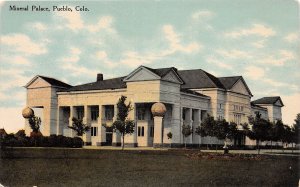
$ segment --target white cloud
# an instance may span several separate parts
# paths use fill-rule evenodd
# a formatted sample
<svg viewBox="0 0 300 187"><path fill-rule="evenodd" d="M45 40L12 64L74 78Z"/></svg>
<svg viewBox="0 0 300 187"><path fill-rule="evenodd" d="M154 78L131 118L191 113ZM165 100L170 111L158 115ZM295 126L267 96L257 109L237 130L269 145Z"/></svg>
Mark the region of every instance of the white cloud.
<svg viewBox="0 0 300 187"><path fill-rule="evenodd" d="M292 95L281 95L282 100L285 106L282 108L283 122L286 124L290 125L294 124L294 119L295 119L297 114L300 113L300 94L298 93L296 93Z"/></svg>
<svg viewBox="0 0 300 187"><path fill-rule="evenodd" d="M55 17L64 21L66 21L66 27L74 31L77 31L84 28L84 22L81 17L80 13L76 11L68 12L70 11L58 11L60 12L56 12Z"/></svg>
<svg viewBox="0 0 300 187"><path fill-rule="evenodd" d="M60 58L62 59L60 61L67 63L75 63L79 61L80 59L81 50L80 49L75 47L71 47L70 50L70 55L67 57Z"/></svg>
<svg viewBox="0 0 300 187"><path fill-rule="evenodd" d="M4 55L6 54L0 54L0 58L2 63L6 63L11 65L15 65L28 66L32 64L28 58L23 56L18 55L14 56Z"/></svg>
<svg viewBox="0 0 300 187"><path fill-rule="evenodd" d="M163 29L164 36L169 43L170 48L169 49L162 52L162 56L169 55L174 53L178 51L181 52L190 54L189 53L197 52L203 48L201 45L194 41L189 43L190 44L183 45L181 39L181 35L175 32L175 31L172 25L165 25L164 24Z"/></svg>
<svg viewBox="0 0 300 187"><path fill-rule="evenodd" d="M226 37L237 38L244 36L248 36L253 35L263 37L265 38L273 36L276 34L275 30L273 30L273 28L266 26L262 24L252 24L251 27L247 28L240 28L230 32L225 33L225 35Z"/></svg>
<svg viewBox="0 0 300 187"><path fill-rule="evenodd" d="M264 64L268 64L276 66L282 66L286 64L288 62L292 60L296 59L296 58L293 52L286 50L279 50L277 54L278 55L269 55L264 57L257 60L258 63Z"/></svg>
<svg viewBox="0 0 300 187"><path fill-rule="evenodd" d="M47 26L44 24L39 22L35 22L37 23L32 24L32 28L35 29L39 31L43 31L47 30Z"/></svg>
<svg viewBox="0 0 300 187"><path fill-rule="evenodd" d="M244 75L250 79L255 80L262 79L260 78L264 77L265 73L264 69L254 66L249 66L245 68L245 70Z"/></svg>
<svg viewBox="0 0 300 187"><path fill-rule="evenodd" d="M0 72L1 78L2 76L7 78L9 79L0 79L0 85L1 83L0 91L6 91L12 88L19 88L26 85L26 83L33 77L23 75L24 71L24 69L18 68L12 68L6 69L2 68Z"/></svg>
<svg viewBox="0 0 300 187"><path fill-rule="evenodd" d="M253 42L250 44L257 48L264 48L265 46L265 40L258 40L260 41Z"/></svg>
<svg viewBox="0 0 300 187"><path fill-rule="evenodd" d="M218 59L217 58L212 56L208 56L206 59L206 60L208 63L212 63L222 68L228 69L231 70L233 69L231 65L224 63L225 62Z"/></svg>
<svg viewBox="0 0 300 187"><path fill-rule="evenodd" d="M98 32L101 30L105 30L111 33L115 33L116 32L113 28L112 25L113 21L113 17L109 16L104 16L100 18L96 24L92 24L87 26L87 29L91 32L93 33Z"/></svg>
<svg viewBox="0 0 300 187"><path fill-rule="evenodd" d="M39 55L47 53L47 51L46 47L42 44L41 43L32 41L33 40L26 35L24 34L12 34L10 35L6 35L1 37L1 44L10 47L10 49L11 51L23 53L25 55Z"/></svg>
<svg viewBox="0 0 300 187"><path fill-rule="evenodd" d="M235 49L227 50L223 49L219 49L215 51L217 52L217 53L226 58L236 59L243 58L252 58L252 56L247 52L240 50Z"/></svg>
<svg viewBox="0 0 300 187"><path fill-rule="evenodd" d="M284 40L290 43L293 43L298 41L299 39L299 34L297 33L289 33L288 35L284 37Z"/></svg>
<svg viewBox="0 0 300 187"><path fill-rule="evenodd" d="M209 19L215 16L215 13L212 12L208 10L202 10L198 11L192 14L192 18L198 20Z"/></svg>
<svg viewBox="0 0 300 187"><path fill-rule="evenodd" d="M61 68L68 71L69 72L71 76L85 76L94 77L98 72L91 68L87 68L83 66L76 64L75 65L70 63L66 63L62 65Z"/></svg>

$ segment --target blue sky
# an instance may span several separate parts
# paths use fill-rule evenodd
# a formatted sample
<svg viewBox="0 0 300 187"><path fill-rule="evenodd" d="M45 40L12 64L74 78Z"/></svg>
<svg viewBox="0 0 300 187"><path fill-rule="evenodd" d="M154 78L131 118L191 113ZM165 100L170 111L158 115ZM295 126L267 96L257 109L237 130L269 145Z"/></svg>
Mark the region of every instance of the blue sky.
<svg viewBox="0 0 300 187"><path fill-rule="evenodd" d="M60 1L48 2L1 2L1 15L0 92L0 128L4 127L10 131L23 128L24 121L21 116L21 110L26 104L26 92L23 86L37 74L54 77L73 85L95 81L97 73L103 73L105 78L109 78L126 75L141 64L154 68L174 66L179 69L195 69L200 68L217 76L227 76L242 75L254 95L253 99L265 96L281 96L285 105L283 109L283 119L285 123L292 124L296 114L300 112L299 63L299 26L298 3L292 0L267 0L263 1L247 0L242 1L238 0L205 1L106 1L64 2ZM71 12L54 11L46 12L23 12L9 11L9 5L24 6L39 5L43 7L66 6L74 10ZM76 12L74 6L85 6L89 11Z"/></svg>

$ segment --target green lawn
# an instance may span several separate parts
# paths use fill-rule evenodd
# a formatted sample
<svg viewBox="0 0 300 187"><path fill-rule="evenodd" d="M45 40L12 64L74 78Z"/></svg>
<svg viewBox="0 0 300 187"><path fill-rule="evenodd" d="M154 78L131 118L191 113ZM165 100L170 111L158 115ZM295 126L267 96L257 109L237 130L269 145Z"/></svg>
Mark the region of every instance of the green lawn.
<svg viewBox="0 0 300 187"><path fill-rule="evenodd" d="M14 149L0 153L2 157L7 156L11 158L1 158L0 163L0 183L6 186L95 186L204 186L298 186L299 176L298 169L299 157L273 156L266 156L261 160L235 160L190 158L185 155L191 153L191 151L142 151L96 150L74 149L37 149L27 148L25 149ZM292 166L291 170L288 168Z"/></svg>

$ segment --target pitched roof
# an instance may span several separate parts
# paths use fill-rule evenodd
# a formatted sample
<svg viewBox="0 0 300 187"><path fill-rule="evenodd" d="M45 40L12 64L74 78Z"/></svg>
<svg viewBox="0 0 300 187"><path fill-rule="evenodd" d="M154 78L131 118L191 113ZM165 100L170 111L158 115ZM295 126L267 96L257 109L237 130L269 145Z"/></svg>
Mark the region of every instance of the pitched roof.
<svg viewBox="0 0 300 187"><path fill-rule="evenodd" d="M218 77L219 81L223 84L226 89L231 89L236 82L240 79L241 79L242 76L234 76L230 77Z"/></svg>
<svg viewBox="0 0 300 187"><path fill-rule="evenodd" d="M74 86L67 90L68 91L76 91L93 90L100 90L111 89L115 89L126 88L126 84L127 83L123 82L123 78L126 78L124 77L117 77L119 78L107 79L102 81L98 81L90 83Z"/></svg>
<svg viewBox="0 0 300 187"><path fill-rule="evenodd" d="M220 83L219 79L212 75L201 69L197 69L193 70L182 70L178 71L179 76L181 77L185 84L182 85L181 88L186 89L206 88L218 88L225 89L225 88L221 82Z"/></svg>
<svg viewBox="0 0 300 187"><path fill-rule="evenodd" d="M255 100L250 103L252 103L257 105L258 104L274 104L279 100L281 102L282 106L284 106L282 101L280 97L281 96L274 96L272 97L265 97Z"/></svg>
<svg viewBox="0 0 300 187"><path fill-rule="evenodd" d="M267 108L263 107L260 106L253 103L253 102L249 103L251 104L251 107L255 107L265 110L267 110Z"/></svg>
<svg viewBox="0 0 300 187"><path fill-rule="evenodd" d="M143 67L149 70L159 76L162 77L164 76L172 70L175 70L173 71L177 72L177 69L173 67L166 68L154 69L144 66Z"/></svg>
<svg viewBox="0 0 300 187"><path fill-rule="evenodd" d="M38 75L38 77L40 77L50 84L54 86L65 87L67 88L72 87L72 86L59 80L49 77Z"/></svg>

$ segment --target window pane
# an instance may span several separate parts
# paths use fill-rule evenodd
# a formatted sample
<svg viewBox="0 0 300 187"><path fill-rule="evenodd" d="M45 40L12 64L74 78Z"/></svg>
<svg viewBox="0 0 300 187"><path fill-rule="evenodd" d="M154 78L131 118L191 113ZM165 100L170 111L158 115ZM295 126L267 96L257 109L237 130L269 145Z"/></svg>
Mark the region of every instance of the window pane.
<svg viewBox="0 0 300 187"><path fill-rule="evenodd" d="M142 127L142 136L144 136L144 127Z"/></svg>

